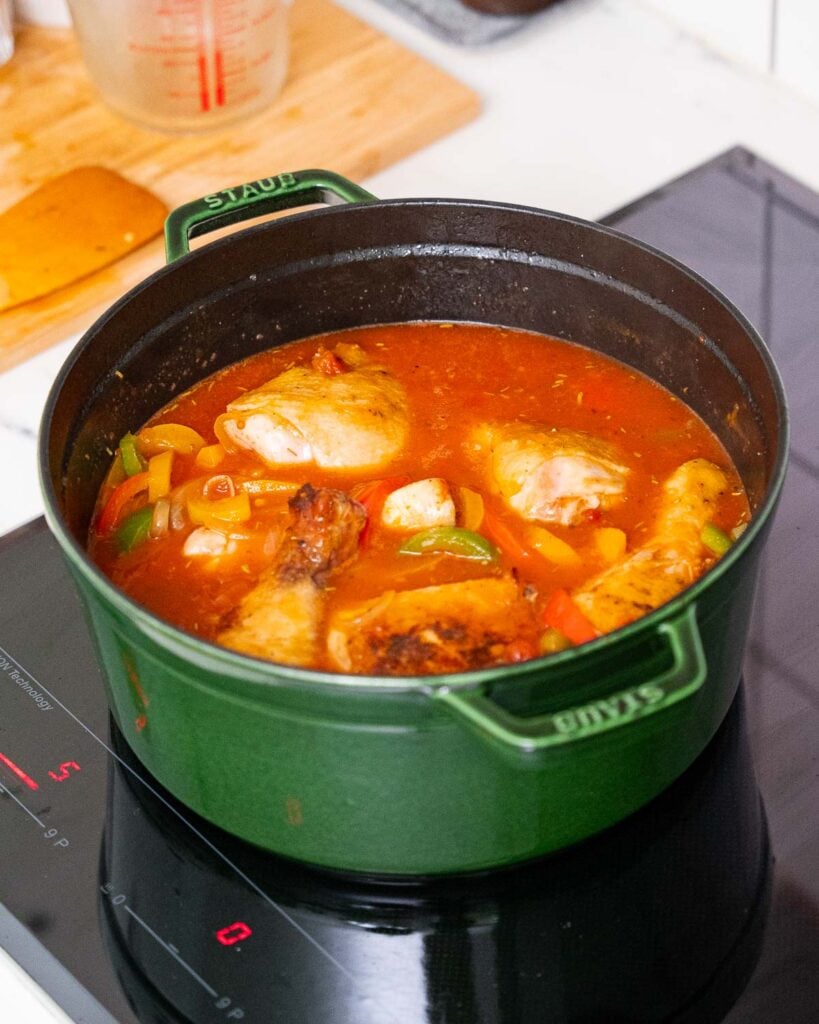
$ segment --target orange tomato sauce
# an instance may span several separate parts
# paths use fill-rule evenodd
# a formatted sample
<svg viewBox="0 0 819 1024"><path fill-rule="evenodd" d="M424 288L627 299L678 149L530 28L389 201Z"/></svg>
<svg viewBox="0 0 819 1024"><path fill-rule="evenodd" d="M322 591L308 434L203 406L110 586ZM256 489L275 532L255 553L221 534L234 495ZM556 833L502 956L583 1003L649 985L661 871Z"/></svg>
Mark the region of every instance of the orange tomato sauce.
<svg viewBox="0 0 819 1024"><path fill-rule="evenodd" d="M730 484L712 519L726 532L749 518L748 502L738 476L718 439L684 403L637 371L583 347L536 334L493 327L429 323L368 327L296 342L255 355L202 381L158 412L149 423L183 423L197 430L209 445L217 440L212 426L229 402L294 365L308 365L321 343L328 348L341 341L353 342L398 377L406 390L410 411L410 439L402 454L386 470L374 474L328 471L304 466L270 469L251 451L230 452L212 471L197 466L193 455L174 458L172 487L210 474L269 478L348 490L376 477L445 478L459 506L459 487L481 493L488 520L477 530L497 543L502 555L492 574L512 570L539 608L561 587L569 590L605 567L594 541L595 530L607 526L624 530L630 551L650 536L663 480L686 460L701 456L726 470ZM589 515L577 526L544 525L581 555L577 565L554 564L526 545L522 531L525 525L488 486L486 466L477 459L467 435L479 422L516 420L583 431L617 446L618 459L630 468L625 500L611 510ZM111 535L99 536L91 529L90 555L123 590L162 618L207 639L214 639L226 617L256 583L288 518L287 494L251 498L252 517L240 527L245 540L237 557L210 560L185 558L182 549L189 526L121 553ZM399 590L440 584L489 574L484 564L445 555L408 556L397 553L403 537L373 521L357 560L332 578L326 593L327 612L395 588ZM101 505L111 491L110 481L101 491Z"/></svg>

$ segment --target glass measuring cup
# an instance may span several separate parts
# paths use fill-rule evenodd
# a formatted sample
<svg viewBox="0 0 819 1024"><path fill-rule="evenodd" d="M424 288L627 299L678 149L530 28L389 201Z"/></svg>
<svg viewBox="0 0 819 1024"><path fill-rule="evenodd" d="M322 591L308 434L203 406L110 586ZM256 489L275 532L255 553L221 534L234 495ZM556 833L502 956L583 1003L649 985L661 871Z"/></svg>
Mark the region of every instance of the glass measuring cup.
<svg viewBox="0 0 819 1024"><path fill-rule="evenodd" d="M278 94L285 79L288 59L288 0L68 0L73 23L89 73L106 101L120 113L145 126L167 131L190 132L210 129L262 109Z"/></svg>
<svg viewBox="0 0 819 1024"><path fill-rule="evenodd" d="M14 39L12 21L12 17L11 0L0 0L0 67L12 58L14 50Z"/></svg>

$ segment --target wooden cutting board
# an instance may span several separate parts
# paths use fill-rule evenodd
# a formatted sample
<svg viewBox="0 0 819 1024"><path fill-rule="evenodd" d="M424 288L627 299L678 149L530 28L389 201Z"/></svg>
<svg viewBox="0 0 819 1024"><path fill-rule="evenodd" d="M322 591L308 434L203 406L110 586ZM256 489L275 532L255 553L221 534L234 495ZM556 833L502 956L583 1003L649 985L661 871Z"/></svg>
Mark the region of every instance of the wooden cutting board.
<svg viewBox="0 0 819 1024"><path fill-rule="evenodd" d="M17 33L15 58L0 70L0 211L51 177L72 167L95 164L113 169L155 192L170 208L225 187L295 169L323 167L359 181L471 120L481 106L475 93L433 65L326 0L296 0L291 15L291 60L287 85L267 111L213 133L176 137L142 129L124 120L101 101L89 79L70 31L22 25ZM0 313L0 371L87 327L114 300L164 263L163 242L157 239L114 264L52 295ZM426 193L432 183L419 181L419 194Z"/></svg>

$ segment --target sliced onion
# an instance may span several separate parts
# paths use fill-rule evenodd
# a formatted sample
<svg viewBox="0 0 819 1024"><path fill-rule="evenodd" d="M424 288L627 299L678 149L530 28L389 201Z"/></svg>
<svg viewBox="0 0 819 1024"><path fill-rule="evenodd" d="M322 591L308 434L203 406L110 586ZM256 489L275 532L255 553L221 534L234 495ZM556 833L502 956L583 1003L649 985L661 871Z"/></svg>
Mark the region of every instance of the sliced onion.
<svg viewBox="0 0 819 1024"><path fill-rule="evenodd" d="M185 504L176 500L170 504L170 510L169 523L170 529L176 532L183 530L187 524Z"/></svg>
<svg viewBox="0 0 819 1024"><path fill-rule="evenodd" d="M165 536L168 532L170 520L171 503L168 497L163 497L158 499L154 506L150 529L150 536L155 539Z"/></svg>
<svg viewBox="0 0 819 1024"><path fill-rule="evenodd" d="M173 489L170 495L170 528L175 531L183 530L188 524L187 509L187 500L194 495L201 495L204 482L208 478L200 477L185 482Z"/></svg>
<svg viewBox="0 0 819 1024"><path fill-rule="evenodd" d="M295 494L299 489L301 485L294 482L269 479L249 479L241 482L240 486L251 496L278 494L284 495Z"/></svg>
<svg viewBox="0 0 819 1024"><path fill-rule="evenodd" d="M232 477L227 474L217 474L207 479L203 487L202 492L203 496L209 500L235 496L236 490Z"/></svg>
<svg viewBox="0 0 819 1024"><path fill-rule="evenodd" d="M327 633L326 643L328 652L340 669L345 672L350 672L352 668L352 660L349 653L347 634L342 630L335 628L330 628Z"/></svg>

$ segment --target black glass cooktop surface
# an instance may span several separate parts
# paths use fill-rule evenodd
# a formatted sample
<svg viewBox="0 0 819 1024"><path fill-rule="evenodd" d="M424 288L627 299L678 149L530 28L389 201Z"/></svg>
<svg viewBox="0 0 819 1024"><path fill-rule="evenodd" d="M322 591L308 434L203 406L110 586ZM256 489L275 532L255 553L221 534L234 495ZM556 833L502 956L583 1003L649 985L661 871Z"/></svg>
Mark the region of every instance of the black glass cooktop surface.
<svg viewBox="0 0 819 1024"><path fill-rule="evenodd" d="M387 883L315 870L254 850L208 825L177 804L134 761L110 722L90 640L56 546L40 520L0 540L0 851L0 944L81 1024L203 1024L238 1020L287 1024L660 1024L816 1024L819 997L819 682L816 676L819 604L811 599L819 563L819 412L816 407L816 346L819 321L819 197L743 149L735 149L607 218L608 222L677 256L720 287L763 332L784 377L793 419L793 451L789 477L766 555L740 695L715 739L688 772L653 804L601 836L542 861L470 878Z"/></svg>

